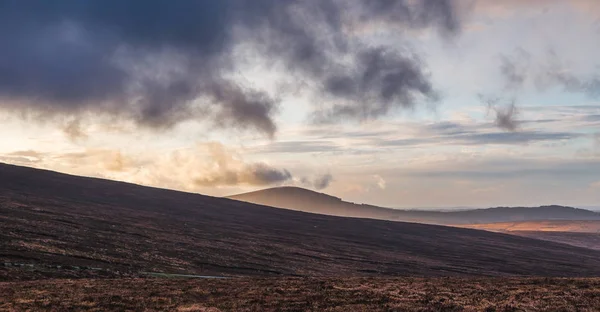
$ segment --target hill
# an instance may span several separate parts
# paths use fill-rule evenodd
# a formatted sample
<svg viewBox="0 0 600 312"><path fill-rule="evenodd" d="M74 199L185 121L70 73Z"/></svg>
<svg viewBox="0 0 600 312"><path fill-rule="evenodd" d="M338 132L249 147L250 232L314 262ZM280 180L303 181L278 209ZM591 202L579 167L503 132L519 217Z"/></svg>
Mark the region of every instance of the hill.
<svg viewBox="0 0 600 312"><path fill-rule="evenodd" d="M453 225L538 220L600 220L600 213L582 209L561 206L521 207L503 207L454 211L440 211L408 210L394 209L347 202L339 198L297 187L279 187L231 196L227 198L253 203L300 211L330 215L388 220Z"/></svg>
<svg viewBox="0 0 600 312"><path fill-rule="evenodd" d="M275 276L334 276L375 275L397 276L498 275L589 276L600 276L600 252L561 244L491 232L431 225L318 215L250 204L233 200L147 187L119 182L66 175L54 172L0 164L0 264L0 279L7 280L58 277L138 276L144 272L155 272L212 275Z"/></svg>

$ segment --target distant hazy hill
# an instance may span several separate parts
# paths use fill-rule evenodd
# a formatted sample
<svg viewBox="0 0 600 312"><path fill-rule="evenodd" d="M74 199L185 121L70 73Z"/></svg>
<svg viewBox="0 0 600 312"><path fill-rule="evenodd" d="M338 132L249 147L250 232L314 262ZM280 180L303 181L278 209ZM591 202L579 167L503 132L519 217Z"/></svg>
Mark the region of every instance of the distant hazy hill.
<svg viewBox="0 0 600 312"><path fill-rule="evenodd" d="M288 209L329 215L403 221L453 225L538 220L600 220L600 213L582 209L560 206L544 206L532 208L518 207L503 207L455 211L439 211L405 210L386 208L362 204L357 204L346 202L339 198L297 187L279 187L231 196L228 198L259 204Z"/></svg>
<svg viewBox="0 0 600 312"><path fill-rule="evenodd" d="M415 275L419 276L492 275L600 276L600 252L551 242L478 230L399 222L326 216L256 205L232 200L97 179L71 176L53 172L0 164L0 281L33 278L112 276L124 273L155 272L210 275L297 276Z"/></svg>

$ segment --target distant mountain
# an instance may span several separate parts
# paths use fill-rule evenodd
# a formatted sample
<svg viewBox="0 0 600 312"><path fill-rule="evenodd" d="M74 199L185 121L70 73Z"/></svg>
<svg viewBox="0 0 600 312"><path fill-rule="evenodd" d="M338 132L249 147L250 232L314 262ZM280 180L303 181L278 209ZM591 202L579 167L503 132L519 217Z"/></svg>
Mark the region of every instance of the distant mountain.
<svg viewBox="0 0 600 312"><path fill-rule="evenodd" d="M544 206L531 208L521 207L503 207L454 211L406 210L386 208L369 205L346 202L339 198L305 189L296 187L279 187L231 196L229 198L242 201L287 209L330 215L339 216L425 223L452 225L539 220L600 220L600 213L582 209L560 206Z"/></svg>
<svg viewBox="0 0 600 312"><path fill-rule="evenodd" d="M66 277L111 277L123 275L138 276L144 272L242 276L363 276L367 275L402 276L494 275L600 276L600 252L546 241L478 230L432 225L364 219L335 217L279 209L231 200L105 180L73 176L47 171L0 164L0 280L6 280ZM320 196L322 200L336 202L335 198Z"/></svg>

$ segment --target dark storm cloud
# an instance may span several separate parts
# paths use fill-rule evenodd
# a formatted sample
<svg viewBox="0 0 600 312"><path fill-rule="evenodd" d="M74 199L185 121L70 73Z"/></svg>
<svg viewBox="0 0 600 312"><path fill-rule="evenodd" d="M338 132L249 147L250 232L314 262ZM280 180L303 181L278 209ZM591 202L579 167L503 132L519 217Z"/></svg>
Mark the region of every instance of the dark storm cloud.
<svg viewBox="0 0 600 312"><path fill-rule="evenodd" d="M0 0L0 95L3 109L45 118L104 114L111 117L132 120L139 125L155 129L165 129L187 120L208 119L218 126L257 130L271 136L277 131L274 118L278 105L278 96L243 85L226 74L235 72L234 46L249 41L269 62L282 64L291 74L299 76L297 87L302 88L306 79L320 90L323 96L342 103L325 109L327 116L338 113L353 119L373 118L386 114L394 108L411 106L421 99L432 100L436 95L423 65L416 56L356 43L352 31L369 25L396 24L412 29L436 26L443 35L456 34L461 26L452 0L405 1L401 0L346 1L324 0L289 1L269 0L174 1L160 0L20 0ZM352 64L346 64L343 59L352 59Z"/></svg>

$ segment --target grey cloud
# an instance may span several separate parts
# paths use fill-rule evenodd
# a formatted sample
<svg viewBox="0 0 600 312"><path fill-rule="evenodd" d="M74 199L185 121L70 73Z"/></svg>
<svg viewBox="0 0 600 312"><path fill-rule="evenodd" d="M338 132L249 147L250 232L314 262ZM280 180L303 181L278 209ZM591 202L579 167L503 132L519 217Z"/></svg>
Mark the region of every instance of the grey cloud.
<svg viewBox="0 0 600 312"><path fill-rule="evenodd" d="M431 132L436 134L451 135L471 134L474 131L469 129L467 127L458 123L452 122L440 122L438 123L430 124L425 127L427 132Z"/></svg>
<svg viewBox="0 0 600 312"><path fill-rule="evenodd" d="M517 113L517 109L513 102L505 107L493 107L493 109L496 113L496 117L495 124L502 129L513 131L517 130L518 124L516 120Z"/></svg>
<svg viewBox="0 0 600 312"><path fill-rule="evenodd" d="M202 161L205 163L214 163L212 170L206 170L199 176L193 179L193 183L198 186L208 187L221 186L229 186L242 184L263 186L265 185L282 183L293 178L292 174L287 169L278 169L264 163L247 163L240 159L238 154L219 143L214 142L205 145L210 157L207 161Z"/></svg>
<svg viewBox="0 0 600 312"><path fill-rule="evenodd" d="M277 95L253 89L229 78L235 64L232 50L238 43L251 42L256 47L262 47L261 54L273 63L283 63L290 73L323 86L322 95L345 102L331 110L356 119L385 115L393 108L412 107L419 98L433 99L434 90L421 62L415 56L386 52L382 49L362 46L346 33L348 28L380 23L395 23L410 28L437 27L444 36L458 33L460 26L453 0L406 1L402 0L345 1L325 0L289 1L267 0L178 1L156 0L92 0L88 1L68 0L26 0L20 1L0 0L0 93L2 109L49 118L60 116L94 116L101 114L134 121L141 126L153 129L171 128L183 121L207 119L217 126L250 129L272 136L276 131ZM354 95L363 91L370 96L366 107L362 98L346 94L342 90L351 90ZM356 63L350 67L341 60L350 58ZM305 86L302 81L298 81L298 88Z"/></svg>
<svg viewBox="0 0 600 312"><path fill-rule="evenodd" d="M600 95L600 76L597 74L587 77L578 76L574 74L566 68L559 56L551 49L545 58L537 58L533 64L531 55L526 51L522 49L518 49L513 54L501 56L500 69L501 76L504 81L504 92L510 94L497 97L492 100L488 99L483 101L495 112L496 120L496 124L502 129L513 131L518 130L518 124L516 117L518 111L516 105L518 94L525 86L528 82L536 86L541 91L554 87L561 87L567 92L584 94L592 98L598 98ZM497 105L500 101L509 102L505 105Z"/></svg>
<svg viewBox="0 0 600 312"><path fill-rule="evenodd" d="M448 122L426 125L420 137L404 139L380 139L376 144L380 146L399 147L403 147L425 145L475 145L498 144L504 145L523 144L551 141L569 140L581 137L582 134L570 132L553 132L531 131L505 132L490 132L488 128L484 126L466 126L456 123Z"/></svg>
<svg viewBox="0 0 600 312"><path fill-rule="evenodd" d="M356 71L352 73L345 73L328 77L325 83L326 92L341 99L341 103L335 104L331 107L315 113L315 120L320 121L326 121L334 119L346 119L350 118L362 120L374 119L387 114L394 108L411 108L420 100L435 101L440 97L434 89L419 60L415 56L397 55L393 52L380 49L371 49L363 52L358 56L357 67Z"/></svg>
<svg viewBox="0 0 600 312"><path fill-rule="evenodd" d="M514 145L569 141L578 138L588 137L588 135L576 132L544 131L523 130L507 132L495 130L495 124L464 124L447 121L423 125L419 124L412 130L415 134L410 137L398 138L398 131L377 130L360 132L355 130L344 131L340 130L334 130L326 136L329 140L274 142L256 149L261 153L318 153L322 152L335 153L350 153L355 154L366 150L371 154L375 152L387 152L386 148L408 148L431 145L436 146L507 145ZM352 138L357 139L359 143L348 146L341 146L333 142L338 138ZM321 137L323 131L311 130L309 134ZM528 120L527 123L550 122L546 120Z"/></svg>
<svg viewBox="0 0 600 312"><path fill-rule="evenodd" d="M586 95L592 98L596 98L600 96L600 76L582 77L578 77L572 74L565 72L556 72L552 73L549 73L550 77L555 79L559 84L563 86L566 91L576 93L581 93Z"/></svg>
<svg viewBox="0 0 600 312"><path fill-rule="evenodd" d="M546 63L542 64L540 70L531 74L539 87L543 89L557 85L563 87L565 91L573 93L579 93L584 94L592 98L596 98L600 96L600 68L598 68L599 72L588 77L580 76L573 73L567 68L555 51L550 50L548 54Z"/></svg>
<svg viewBox="0 0 600 312"><path fill-rule="evenodd" d="M520 123L517 119L518 114L518 110L516 106L516 96L509 100L501 97L491 98L487 98L480 95L480 99L485 102L488 110L493 112L495 117L494 123L498 128L509 131L516 131L518 128Z"/></svg>
<svg viewBox="0 0 600 312"><path fill-rule="evenodd" d="M316 178L313 182L313 185L315 189L320 190L327 188L329 185L333 180L333 176L330 174L325 174L321 176Z"/></svg>
<svg viewBox="0 0 600 312"><path fill-rule="evenodd" d="M313 178L303 177L300 180L300 182L303 186L316 189L317 190L322 190L327 188L334 179L332 175L328 173L326 174L320 175Z"/></svg>
<svg viewBox="0 0 600 312"><path fill-rule="evenodd" d="M262 163L258 163L245 166L242 170L226 170L213 173L213 174L194 179L194 183L199 186L207 187L222 186L227 186L243 184L262 186L284 182L292 179L291 173L285 169L279 170Z"/></svg>
<svg viewBox="0 0 600 312"><path fill-rule="evenodd" d="M584 116L581 118L582 120L587 122L594 123L600 122L600 114L592 114L594 115L590 115Z"/></svg>
<svg viewBox="0 0 600 312"><path fill-rule="evenodd" d="M489 144L520 144L547 141L569 140L580 137L580 134L564 132L547 132L525 131L518 132L513 132L481 133L455 137L456 140L462 144L476 145Z"/></svg>
<svg viewBox="0 0 600 312"><path fill-rule="evenodd" d="M281 141L279 142L274 142L266 146L259 148L261 153L308 153L329 152L333 152L342 150L343 149L332 141Z"/></svg>
<svg viewBox="0 0 600 312"><path fill-rule="evenodd" d="M279 170L271 168L264 164L256 164L251 167L251 177L248 181L254 184L268 184L287 181L293 177L290 172L286 170Z"/></svg>
<svg viewBox="0 0 600 312"><path fill-rule="evenodd" d="M505 81L505 89L510 90L516 90L522 88L527 79L530 63L530 55L525 50L521 49L517 49L514 55L509 56L505 55L501 56L501 63L500 70L503 77Z"/></svg>
<svg viewBox="0 0 600 312"><path fill-rule="evenodd" d="M63 132L70 140L75 141L82 139L87 139L88 135L82 127L81 122L79 119L74 119L70 121L69 121L65 124L63 128Z"/></svg>
<svg viewBox="0 0 600 312"><path fill-rule="evenodd" d="M509 100L506 95L501 97L491 98L480 97L495 113L496 125L502 129L513 131L517 130L519 122L516 119L518 112L516 104L518 92L529 82L537 86L538 90L545 90L552 87L562 87L567 92L584 94L592 98L596 98L600 96L600 76L596 74L589 77L581 77L574 74L567 69L559 57L554 51L550 50L546 58L538 58L543 60L533 64L531 56L528 52L522 49L518 49L511 55L505 55L501 56L500 72L505 84L504 88L505 92L512 93ZM508 103L504 105L499 105L503 101Z"/></svg>
<svg viewBox="0 0 600 312"><path fill-rule="evenodd" d="M531 57L529 53L523 49L518 49L511 55L500 55L500 75L503 82L503 94L500 96L479 96L480 100L485 103L489 111L493 111L495 118L495 123L498 128L508 131L517 131L520 123L517 119L518 113L518 109L516 105L518 97L518 93L523 89L528 80L531 64Z"/></svg>
<svg viewBox="0 0 600 312"><path fill-rule="evenodd" d="M456 34L460 29L460 23L455 1L425 0L417 2L412 8L407 5L408 1L392 1L379 0L375 1L366 1L364 5L367 11L372 14L382 17L386 20L392 22L408 24L414 28L420 28L425 27L433 22L439 25L440 31L447 35Z"/></svg>
<svg viewBox="0 0 600 312"><path fill-rule="evenodd" d="M533 177L538 178L566 179L573 178L581 178L593 180L600 174L600 161L597 160L577 161L564 160L556 161L517 159L506 159L502 160L493 160L477 162L472 162L468 164L455 164L453 169L438 168L398 172L400 175L418 178L438 178L461 179L490 179L494 180L518 178L520 179Z"/></svg>

